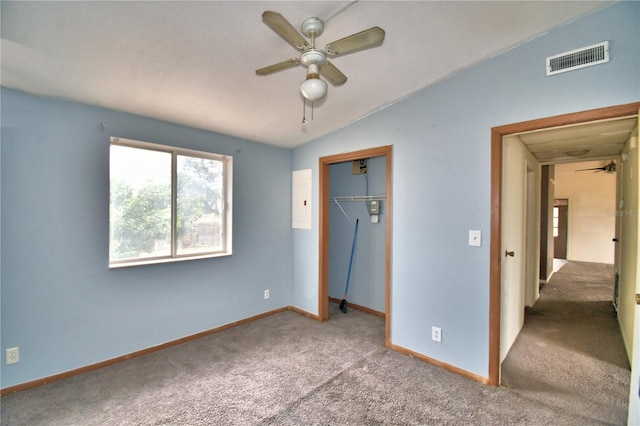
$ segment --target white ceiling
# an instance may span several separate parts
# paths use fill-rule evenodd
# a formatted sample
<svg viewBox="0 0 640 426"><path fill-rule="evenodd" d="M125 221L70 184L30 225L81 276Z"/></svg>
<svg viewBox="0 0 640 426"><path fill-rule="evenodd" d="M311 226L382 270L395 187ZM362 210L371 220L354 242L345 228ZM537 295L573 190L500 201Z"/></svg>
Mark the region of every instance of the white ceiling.
<svg viewBox="0 0 640 426"><path fill-rule="evenodd" d="M255 69L296 57L298 52L261 22L262 11L269 10L279 11L296 29L306 17L328 18L351 2L345 1L208 1L152 2L140 1L22 2L1 1L1 85L43 96L67 99L142 115L284 147L294 147L329 133L399 100L462 69L486 59L611 3L607 1L469 1L367 1L361 0L328 21L318 43L321 48L330 42L374 26L381 26L387 33L381 46L336 58L331 62L350 78L343 86L330 88L327 97L315 105L314 120L302 125L302 100L298 89L305 76L305 69L298 67L267 76L256 76Z"/></svg>
<svg viewBox="0 0 640 426"><path fill-rule="evenodd" d="M619 156L638 121L637 115L615 119L594 121L589 123L559 127L519 134L519 139L542 164L551 164L593 160L611 160Z"/></svg>

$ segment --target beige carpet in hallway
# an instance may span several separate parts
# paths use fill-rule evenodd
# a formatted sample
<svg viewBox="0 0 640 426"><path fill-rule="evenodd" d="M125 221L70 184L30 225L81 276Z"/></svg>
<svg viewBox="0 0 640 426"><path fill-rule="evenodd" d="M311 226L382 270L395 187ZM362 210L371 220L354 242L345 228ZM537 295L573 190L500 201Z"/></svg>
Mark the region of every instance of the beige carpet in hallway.
<svg viewBox="0 0 640 426"><path fill-rule="evenodd" d="M612 265L571 261L564 264L541 289L541 296L534 307L526 309L524 327L502 366L502 385L538 402L541 406L563 405L572 411L600 417L607 424L626 424L630 369L612 302L614 277Z"/></svg>

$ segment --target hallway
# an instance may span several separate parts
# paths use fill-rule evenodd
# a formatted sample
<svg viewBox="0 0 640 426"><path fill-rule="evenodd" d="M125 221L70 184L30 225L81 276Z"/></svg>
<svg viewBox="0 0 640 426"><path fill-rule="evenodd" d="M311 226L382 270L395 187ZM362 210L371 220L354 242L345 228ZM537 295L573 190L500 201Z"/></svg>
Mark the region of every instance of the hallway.
<svg viewBox="0 0 640 426"><path fill-rule="evenodd" d="M502 365L501 385L538 401L541 406L560 407L570 411L577 419L582 418L585 424L626 424L629 392L630 368L612 303L613 289L613 265L569 261L553 275L549 283L542 287L540 298L534 307L526 309L524 326Z"/></svg>

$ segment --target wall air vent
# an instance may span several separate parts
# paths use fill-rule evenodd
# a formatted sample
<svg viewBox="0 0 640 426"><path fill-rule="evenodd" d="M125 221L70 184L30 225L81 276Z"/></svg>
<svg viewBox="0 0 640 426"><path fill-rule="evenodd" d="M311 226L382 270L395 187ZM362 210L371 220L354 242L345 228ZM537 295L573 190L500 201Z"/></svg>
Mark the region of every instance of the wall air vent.
<svg viewBox="0 0 640 426"><path fill-rule="evenodd" d="M546 60L546 74L551 75L574 70L607 62L609 61L609 42L605 41L600 43L571 51L548 57Z"/></svg>

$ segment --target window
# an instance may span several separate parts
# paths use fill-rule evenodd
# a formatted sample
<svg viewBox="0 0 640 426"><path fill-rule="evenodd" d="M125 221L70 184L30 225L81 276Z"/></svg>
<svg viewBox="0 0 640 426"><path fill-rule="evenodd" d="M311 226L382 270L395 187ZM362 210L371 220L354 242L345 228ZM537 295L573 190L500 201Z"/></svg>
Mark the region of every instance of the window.
<svg viewBox="0 0 640 426"><path fill-rule="evenodd" d="M219 256L231 255L231 219L232 157L112 137L110 148L110 222L109 267L117 267Z"/></svg>

